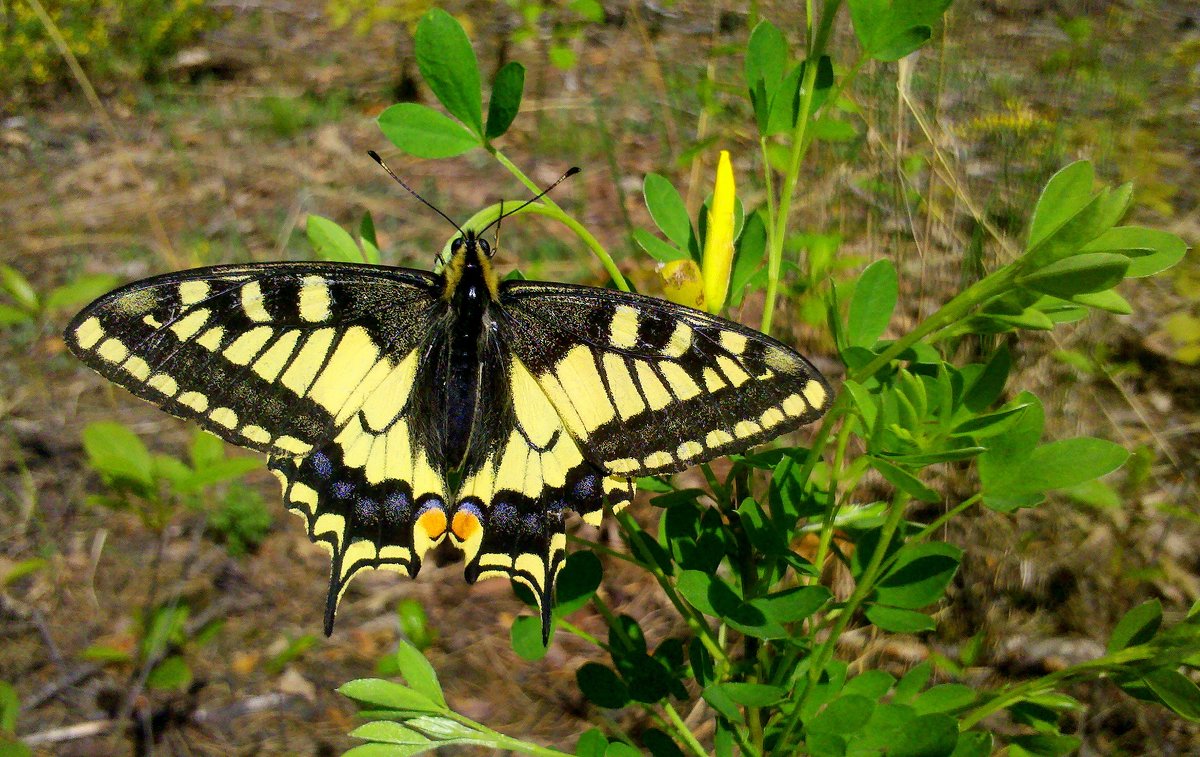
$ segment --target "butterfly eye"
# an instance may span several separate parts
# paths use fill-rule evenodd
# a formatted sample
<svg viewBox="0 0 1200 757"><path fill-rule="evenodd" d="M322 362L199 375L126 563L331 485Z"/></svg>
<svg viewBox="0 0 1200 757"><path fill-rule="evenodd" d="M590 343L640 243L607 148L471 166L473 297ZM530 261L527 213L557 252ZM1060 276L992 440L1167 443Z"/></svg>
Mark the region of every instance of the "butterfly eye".
<svg viewBox="0 0 1200 757"><path fill-rule="evenodd" d="M478 243L481 252L485 257L491 258L494 254L494 252L487 241L479 238Z"/></svg>

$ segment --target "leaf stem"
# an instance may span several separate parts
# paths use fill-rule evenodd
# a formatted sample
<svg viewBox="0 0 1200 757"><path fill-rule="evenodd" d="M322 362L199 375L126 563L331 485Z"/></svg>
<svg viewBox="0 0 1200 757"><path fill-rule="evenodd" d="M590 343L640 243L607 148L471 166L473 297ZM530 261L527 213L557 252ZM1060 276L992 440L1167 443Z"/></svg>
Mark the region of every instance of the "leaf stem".
<svg viewBox="0 0 1200 757"><path fill-rule="evenodd" d="M826 639L810 658L807 678L791 712L779 741L779 745L786 746L791 735L799 724L804 705L834 653L837 642L857 610L873 590L890 543L902 521L905 508L910 498L905 492L896 491L877 545L867 566L856 584L854 591L835 619Z"/></svg>
<svg viewBox="0 0 1200 757"><path fill-rule="evenodd" d="M661 704L664 711L681 741L698 757L708 757L708 753L699 742L668 699L664 699Z"/></svg>
<svg viewBox="0 0 1200 757"><path fill-rule="evenodd" d="M641 565L653 575L678 614L686 621L689 627L716 659L720 660L723 666L727 667L732 663L724 648L713 636L713 632L706 619L679 597L674 587L661 570L651 559L641 560ZM618 522L631 551L637 551L635 534L642 529L626 511L617 514Z"/></svg>
<svg viewBox="0 0 1200 757"><path fill-rule="evenodd" d="M601 263L618 289L622 291L630 291L629 286L610 255L604 247L585 227L569 215L549 196L543 196L540 202L529 205L526 210L554 218L568 226L589 248ZM541 188L530 179L510 160L501 151L493 149L491 154L513 175L535 194L540 192Z"/></svg>

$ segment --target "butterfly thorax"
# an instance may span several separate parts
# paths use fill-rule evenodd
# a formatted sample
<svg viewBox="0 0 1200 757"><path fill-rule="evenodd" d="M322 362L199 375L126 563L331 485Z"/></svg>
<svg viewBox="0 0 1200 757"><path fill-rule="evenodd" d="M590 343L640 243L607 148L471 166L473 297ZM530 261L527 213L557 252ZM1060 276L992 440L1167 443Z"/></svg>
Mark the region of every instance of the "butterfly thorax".
<svg viewBox="0 0 1200 757"><path fill-rule="evenodd" d="M444 356L437 372L445 391L441 415L445 460L452 467L458 468L466 458L480 406L484 343L486 336L485 322L489 306L498 298L496 276L490 264L488 245L469 232L452 245L452 257L446 268L444 297L450 301L451 322Z"/></svg>

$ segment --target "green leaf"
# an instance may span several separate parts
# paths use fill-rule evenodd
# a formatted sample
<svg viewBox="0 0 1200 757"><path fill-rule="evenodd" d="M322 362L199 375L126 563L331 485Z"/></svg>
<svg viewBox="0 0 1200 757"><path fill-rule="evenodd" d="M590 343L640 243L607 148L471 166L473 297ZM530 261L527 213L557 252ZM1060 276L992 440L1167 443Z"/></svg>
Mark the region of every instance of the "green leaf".
<svg viewBox="0 0 1200 757"><path fill-rule="evenodd" d="M877 670L868 670L848 681L843 688L843 694L848 695L854 694L877 700L885 695L892 688L896 681L894 677L885 671Z"/></svg>
<svg viewBox="0 0 1200 757"><path fill-rule="evenodd" d="M103 663L112 662L128 662L132 659L132 655L129 651L105 645L96 644L86 648L80 653L80 657L86 660Z"/></svg>
<svg viewBox="0 0 1200 757"><path fill-rule="evenodd" d="M870 465L882 474L886 480L898 489L919 500L934 503L941 501L941 496L935 491L924 485L917 477L891 462L875 456L867 456Z"/></svg>
<svg viewBox="0 0 1200 757"><path fill-rule="evenodd" d="M151 688L161 690L184 690L193 680L192 670L181 656L174 655L166 658L156 665L147 678L147 685Z"/></svg>
<svg viewBox="0 0 1200 757"><path fill-rule="evenodd" d="M576 671L576 679L579 689L587 699L598 706L613 709L623 707L631 701L627 686L610 667L594 662L587 662Z"/></svg>
<svg viewBox="0 0 1200 757"><path fill-rule="evenodd" d="M579 551L569 555L556 581L556 592L557 602L553 612L560 617L565 616L585 605L593 597L603 578L603 570L599 559L591 551Z"/></svg>
<svg viewBox="0 0 1200 757"><path fill-rule="evenodd" d="M359 228L359 237L362 242L368 244L378 252L379 245L376 232L376 228L370 211L366 211L361 218ZM378 256L373 262L378 263Z"/></svg>
<svg viewBox="0 0 1200 757"><path fill-rule="evenodd" d="M853 140L859 135L855 126L850 122L828 116L824 116L813 122L811 126L811 133L813 138L831 142L844 142Z"/></svg>
<svg viewBox="0 0 1200 757"><path fill-rule="evenodd" d="M387 743L369 743L356 746L343 753L340 757L408 757L428 751L432 747L419 745L403 746Z"/></svg>
<svg viewBox="0 0 1200 757"><path fill-rule="evenodd" d="M103 475L113 479L130 481L148 487L152 485L153 462L149 452L139 437L126 427L116 422L97 422L88 425L83 432L83 444L93 468Z"/></svg>
<svg viewBox="0 0 1200 757"><path fill-rule="evenodd" d="M403 745L435 745L433 741L426 736L400 723L388 721L376 721L363 724L349 733L352 737L379 743Z"/></svg>
<svg viewBox="0 0 1200 757"><path fill-rule="evenodd" d="M885 742L888 757L933 757L938 755L949 757L953 752L959 737L957 722L951 717L941 714L927 714L904 720L895 730L887 735ZM900 707L893 705L885 705L878 709L877 713L891 707Z"/></svg>
<svg viewBox="0 0 1200 757"><path fill-rule="evenodd" d="M847 320L846 336L848 345L872 348L887 328L897 302L898 292L898 278L893 264L888 259L880 259L868 266L859 277L849 308Z"/></svg>
<svg viewBox="0 0 1200 757"><path fill-rule="evenodd" d="M11 586L26 576L31 575L47 567L49 563L47 559L39 557L35 557L11 563L6 573L0 576L0 586Z"/></svg>
<svg viewBox="0 0 1200 757"><path fill-rule="evenodd" d="M1034 494L1076 485L1100 477L1117 469L1129 458L1129 451L1110 441L1088 437L1078 437L1053 442L1037 447L1019 465L1010 467L1002 477L985 483L985 491L1013 495Z"/></svg>
<svg viewBox="0 0 1200 757"><path fill-rule="evenodd" d="M413 712L423 712L436 713L445 712L446 708L415 689L393 682L377 679L356 679L346 683L337 689L340 694L356 701L388 709Z"/></svg>
<svg viewBox="0 0 1200 757"><path fill-rule="evenodd" d="M1147 643L1155 636L1161 626L1162 620L1162 608L1159 600L1150 600L1133 608L1122 617L1113 630L1107 646L1107 652L1111 654L1129 647Z"/></svg>
<svg viewBox="0 0 1200 757"><path fill-rule="evenodd" d="M483 135L480 78L476 56L469 39L459 22L444 10L433 8L418 23L415 35L414 53L420 73L437 98L449 112L473 130L476 135Z"/></svg>
<svg viewBox="0 0 1200 757"><path fill-rule="evenodd" d="M1142 679L1159 700L1164 705L1182 717L1193 722L1200 722L1200 689L1187 677L1173 669L1158 669L1142 675Z"/></svg>
<svg viewBox="0 0 1200 757"><path fill-rule="evenodd" d="M607 757L643 757L637 749L623 742L616 741L609 744L604 754Z"/></svg>
<svg viewBox="0 0 1200 757"><path fill-rule="evenodd" d="M319 259L334 262L359 263L363 262L361 250L350 234L333 221L311 214L306 219L306 230L308 239Z"/></svg>
<svg viewBox="0 0 1200 757"><path fill-rule="evenodd" d="M641 733L641 741L652 757L684 757L684 754L674 740L664 732L655 728L649 728Z"/></svg>
<svg viewBox="0 0 1200 757"><path fill-rule="evenodd" d="M653 234L641 228L634 228L633 235L635 241L653 258L662 264L674 260L687 259L691 257L688 252L663 241Z"/></svg>
<svg viewBox="0 0 1200 757"><path fill-rule="evenodd" d="M934 686L918 696L915 701L913 706L918 715L933 713L949 713L969 706L975 702L976 694L974 690L967 686L955 683L947 683Z"/></svg>
<svg viewBox="0 0 1200 757"><path fill-rule="evenodd" d="M832 596L829 590L822 586L809 586L789 589L754 600L752 604L763 611L768 618L779 623L791 623L806 619L823 606Z"/></svg>
<svg viewBox="0 0 1200 757"><path fill-rule="evenodd" d="M866 55L879 61L895 61L908 55L924 45L931 36L932 30L949 4L951 0L849 0L848 4L855 34Z"/></svg>
<svg viewBox="0 0 1200 757"><path fill-rule="evenodd" d="M868 620L874 625L883 630L898 633L914 634L933 630L937 627L934 619L927 614L912 610L889 607L877 604L872 604L866 609L865 614Z"/></svg>
<svg viewBox="0 0 1200 757"><path fill-rule="evenodd" d="M1055 734L1035 734L1012 737L1009 741L1007 754L1011 757L1059 757L1074 754L1081 744L1081 740L1077 737Z"/></svg>
<svg viewBox="0 0 1200 757"><path fill-rule="evenodd" d="M876 701L859 695L848 695L837 698L807 724L807 732L815 734L831 734L846 737L861 731L870 719L876 705Z"/></svg>
<svg viewBox="0 0 1200 757"><path fill-rule="evenodd" d="M17 308L0 302L0 326L10 326L22 323L31 322L35 319L33 314L23 309Z"/></svg>
<svg viewBox="0 0 1200 757"><path fill-rule="evenodd" d="M769 111L766 121L767 125L763 135L767 136L791 131L796 123L801 102L804 64L800 63L792 68L786 75L780 84L771 100Z"/></svg>
<svg viewBox="0 0 1200 757"><path fill-rule="evenodd" d="M18 694L12 685L4 681L0 681L0 736L15 733L16 728L17 716L20 710L20 704Z"/></svg>
<svg viewBox="0 0 1200 757"><path fill-rule="evenodd" d="M512 649L523 659L533 661L538 660L545 656L548 648L547 644L543 642L542 629L542 622L540 617L520 616L513 621L510 632Z"/></svg>
<svg viewBox="0 0 1200 757"><path fill-rule="evenodd" d="M958 569L961 561L962 549L939 541L906 545L897 552L892 566L879 581L876 588L876 600L883 604L906 609L915 609L927 606L939 600Z"/></svg>
<svg viewBox="0 0 1200 757"><path fill-rule="evenodd" d="M1071 302L1120 315L1128 315L1134 312L1129 302L1118 293L1110 289L1102 291L1074 295L1070 298ZM1128 277L1128 270L1124 276Z"/></svg>
<svg viewBox="0 0 1200 757"><path fill-rule="evenodd" d="M417 157L434 159L452 157L462 154L482 144L479 138L454 120L426 106L415 103L399 103L384 110L378 117L378 124L385 137L401 150Z"/></svg>
<svg viewBox="0 0 1200 757"><path fill-rule="evenodd" d="M714 684L705 688L702 692L702 697L715 711L734 724L743 724L745 720L739 707L729 696L721 684Z"/></svg>
<svg viewBox="0 0 1200 757"><path fill-rule="evenodd" d="M1027 248L1032 250L1041 244L1081 211L1093 200L1094 169L1089 161L1079 160L1061 169L1050 178L1036 204L1030 226Z"/></svg>
<svg viewBox="0 0 1200 757"><path fill-rule="evenodd" d="M1081 248L1115 225L1126 212L1132 192L1132 186L1127 184L1116 188L1103 188L1077 213L1067 219L1047 237L1035 246L1031 246L1019 263L1024 271L1040 268L1052 262L1078 254Z"/></svg>
<svg viewBox="0 0 1200 757"><path fill-rule="evenodd" d="M428 698L443 709L447 706L436 672L425 656L415 646L401 640L395 654L402 674L409 685L412 689Z"/></svg>
<svg viewBox="0 0 1200 757"><path fill-rule="evenodd" d="M925 686L932 674L932 665L926 661L915 666L906 673L896 685L892 701L898 704L911 704Z"/></svg>
<svg viewBox="0 0 1200 757"><path fill-rule="evenodd" d="M757 83L762 80L768 103L774 95L787 67L788 44L782 32L768 20L763 20L756 25L747 43L745 58L745 78L749 91L753 94Z"/></svg>
<svg viewBox="0 0 1200 757"><path fill-rule="evenodd" d="M712 687L722 691L730 700L737 704L749 707L766 707L779 703L786 697L787 691L781 687L762 684L735 682L719 683Z"/></svg>
<svg viewBox="0 0 1200 757"><path fill-rule="evenodd" d="M523 90L525 71L523 64L510 61L497 72L493 80L486 127L486 138L490 140L501 136L508 130L519 111Z"/></svg>
<svg viewBox="0 0 1200 757"><path fill-rule="evenodd" d="M1055 261L1017 279L1020 285L1041 293L1066 298L1081 294L1087 294L1109 289L1122 281L1129 264L1129 258L1115 253L1085 253Z"/></svg>
<svg viewBox="0 0 1200 757"><path fill-rule="evenodd" d="M989 757L993 751L993 738L991 733L985 732L971 731L973 732L960 733L954 750L950 757Z"/></svg>
<svg viewBox="0 0 1200 757"><path fill-rule="evenodd" d="M609 743L607 739L598 728L594 728L583 733L576 742L575 753L578 757L604 757L605 751Z"/></svg>
<svg viewBox="0 0 1200 757"><path fill-rule="evenodd" d="M225 461L225 451L224 442L218 437L206 431L197 429L193 434L189 450L189 458L193 467L199 469Z"/></svg>
<svg viewBox="0 0 1200 757"><path fill-rule="evenodd" d="M1126 278L1138 278L1153 275L1176 265L1186 254L1188 246L1180 237L1165 231L1134 226L1110 228L1080 249L1084 252L1119 252L1130 256L1129 266L1125 273Z"/></svg>
<svg viewBox="0 0 1200 757"><path fill-rule="evenodd" d="M0 263L0 286L22 310L29 312L36 312L39 308L39 299L36 292L26 277L12 267Z"/></svg>
<svg viewBox="0 0 1200 757"><path fill-rule="evenodd" d="M94 274L82 276L64 285L55 288L47 295L44 305L45 310L52 311L70 307L75 307L90 302L105 293L113 289L119 282L120 278L113 274Z"/></svg>
<svg viewBox="0 0 1200 757"><path fill-rule="evenodd" d="M741 304L749 283L754 275L760 268L766 252L766 225L761 212L755 212L745 219L743 230L736 243L736 254L733 264L730 284L731 302L735 307Z"/></svg>
<svg viewBox="0 0 1200 757"><path fill-rule="evenodd" d="M693 231L684 201L669 179L655 173L645 175L643 191L646 206L656 224L666 237L678 247L685 250L689 249L690 241L693 236Z"/></svg>

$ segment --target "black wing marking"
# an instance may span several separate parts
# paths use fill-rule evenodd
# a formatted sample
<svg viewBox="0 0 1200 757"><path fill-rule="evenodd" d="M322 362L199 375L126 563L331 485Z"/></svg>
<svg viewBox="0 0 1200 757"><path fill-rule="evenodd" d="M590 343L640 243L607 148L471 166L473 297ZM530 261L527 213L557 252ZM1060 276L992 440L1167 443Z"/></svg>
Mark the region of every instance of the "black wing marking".
<svg viewBox="0 0 1200 757"><path fill-rule="evenodd" d="M829 384L807 360L775 339L738 324L693 309L641 295L562 284L509 281L501 287L501 335L514 354L529 367L588 460L613 474L629 477L673 471L726 454L746 449L819 418L828 408L833 397Z"/></svg>

